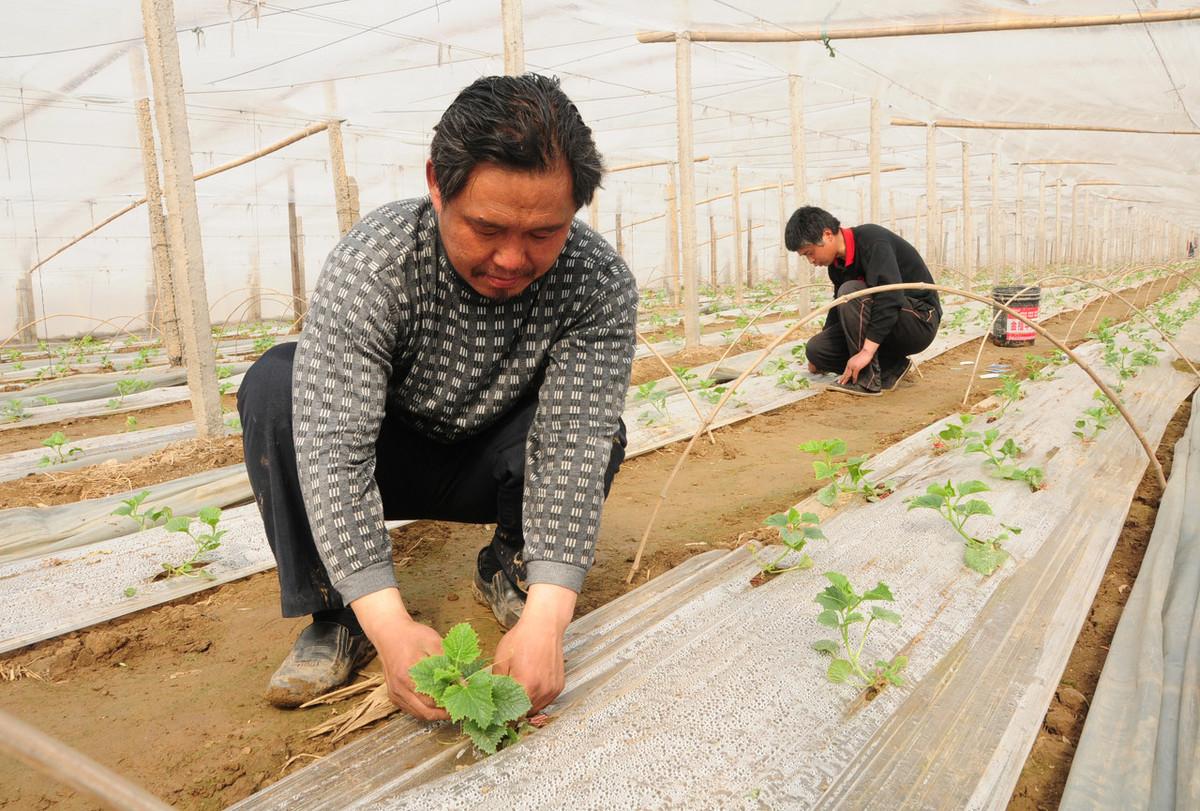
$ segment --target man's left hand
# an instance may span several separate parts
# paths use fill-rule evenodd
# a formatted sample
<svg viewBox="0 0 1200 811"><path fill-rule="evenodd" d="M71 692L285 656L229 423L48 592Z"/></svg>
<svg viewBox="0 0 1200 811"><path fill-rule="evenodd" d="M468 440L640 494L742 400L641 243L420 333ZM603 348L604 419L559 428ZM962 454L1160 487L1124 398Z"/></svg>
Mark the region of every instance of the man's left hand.
<svg viewBox="0 0 1200 811"><path fill-rule="evenodd" d="M842 385L848 382L856 382L860 372L870 364L875 354L862 350L850 358L838 382Z"/></svg>
<svg viewBox="0 0 1200 811"><path fill-rule="evenodd" d="M531 712L538 712L554 700L562 691L565 681L563 650L563 634L573 615L577 594L570 589L550 584L535 584L530 586L528 598L520 620L503 637L497 647L493 673L510 675L523 686L532 704Z"/></svg>

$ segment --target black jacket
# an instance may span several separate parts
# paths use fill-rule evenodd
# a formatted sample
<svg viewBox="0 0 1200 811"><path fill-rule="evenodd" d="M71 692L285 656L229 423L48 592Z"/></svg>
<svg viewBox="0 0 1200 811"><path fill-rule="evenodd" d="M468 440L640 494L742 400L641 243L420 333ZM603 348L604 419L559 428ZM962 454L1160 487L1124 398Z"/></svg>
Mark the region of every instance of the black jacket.
<svg viewBox="0 0 1200 811"><path fill-rule="evenodd" d="M833 284L835 298L837 289L845 282L860 279L870 287L907 282L934 283L933 277L919 253L909 242L887 229L871 223L850 228L854 238L853 263L847 266L840 257L828 269L829 278ZM894 327L902 307L914 305L919 308L936 310L940 318L942 310L937 292L930 290L911 290L880 293L874 296L866 338L881 344Z"/></svg>

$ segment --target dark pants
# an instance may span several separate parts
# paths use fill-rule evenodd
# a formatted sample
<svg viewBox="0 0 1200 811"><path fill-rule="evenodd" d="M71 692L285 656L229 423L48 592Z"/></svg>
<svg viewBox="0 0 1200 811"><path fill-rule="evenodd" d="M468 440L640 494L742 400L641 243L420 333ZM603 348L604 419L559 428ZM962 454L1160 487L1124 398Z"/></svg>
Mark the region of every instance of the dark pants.
<svg viewBox="0 0 1200 811"><path fill-rule="evenodd" d="M480 555L481 569L502 569L515 586L524 591L522 510L526 437L536 409L536 398L522 402L482 433L452 444L442 444L412 431L398 419L385 415L376 445L375 475L386 519L424 519L497 524L491 543ZM291 617L344 607L316 550L300 490L292 431L292 367L296 343L272 347L247 372L237 395L247 470L276 562L284 616ZM624 457L626 435L623 421L615 438L604 485L605 496Z"/></svg>
<svg viewBox="0 0 1200 811"><path fill-rule="evenodd" d="M871 391L879 390L885 380L902 371L909 356L920 352L932 343L940 323L940 314L926 303L908 297L892 330L882 342L871 364L860 372L858 381ZM819 371L841 373L851 357L862 349L870 319L873 296L864 296L835 307L826 327L806 343L806 357ZM855 280L843 283L837 290L838 297L868 288L864 282Z"/></svg>

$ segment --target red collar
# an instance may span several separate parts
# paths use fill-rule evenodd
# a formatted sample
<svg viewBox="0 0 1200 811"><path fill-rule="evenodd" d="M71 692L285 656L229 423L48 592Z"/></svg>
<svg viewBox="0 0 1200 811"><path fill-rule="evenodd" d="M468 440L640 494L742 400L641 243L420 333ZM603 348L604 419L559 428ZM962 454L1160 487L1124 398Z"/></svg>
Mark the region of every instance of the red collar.
<svg viewBox="0 0 1200 811"><path fill-rule="evenodd" d="M840 230L844 240L845 248L844 265L848 267L854 263L855 257L855 242L854 235L851 229L847 228L841 228Z"/></svg>

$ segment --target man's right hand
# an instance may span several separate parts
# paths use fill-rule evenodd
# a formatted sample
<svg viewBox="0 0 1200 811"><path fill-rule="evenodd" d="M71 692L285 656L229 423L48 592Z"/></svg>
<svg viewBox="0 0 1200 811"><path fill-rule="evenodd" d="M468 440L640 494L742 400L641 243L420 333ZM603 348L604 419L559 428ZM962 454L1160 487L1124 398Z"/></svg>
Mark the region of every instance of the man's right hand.
<svg viewBox="0 0 1200 811"><path fill-rule="evenodd" d="M412 619L405 608L397 588L388 588L364 596L352 602L351 606L364 631L375 647L382 663L384 676L392 702L417 719L427 721L448 719L447 711L437 708L431 697L416 692L409 671L410 667L425 657L442 653L441 637L435 630Z"/></svg>

